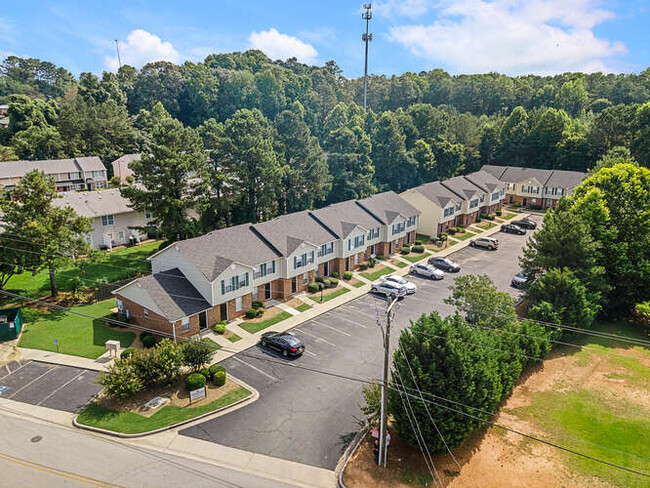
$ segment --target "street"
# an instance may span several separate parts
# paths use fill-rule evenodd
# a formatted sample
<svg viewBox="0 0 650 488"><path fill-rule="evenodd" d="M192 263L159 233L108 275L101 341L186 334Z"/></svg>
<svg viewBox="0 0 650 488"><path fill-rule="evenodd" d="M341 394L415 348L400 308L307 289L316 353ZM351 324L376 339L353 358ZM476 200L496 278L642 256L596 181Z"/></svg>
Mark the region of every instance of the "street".
<svg viewBox="0 0 650 488"><path fill-rule="evenodd" d="M297 365L342 375L375 380L381 376L382 342L377 320L387 305L384 298L368 294L302 324L291 331L306 343L306 350L302 357L289 361L258 346L251 348L224 361L227 371L259 390L260 400L229 414L180 431L181 434L244 450L334 470L341 455L364 421L359 406L363 403L362 386L359 382L292 367ZM449 256L463 267L459 274L487 274L499 288L516 297L520 292L510 287L510 280L519 270L518 259L527 236L498 233L500 247L496 252L467 247ZM443 316L453 313L453 308L443 302L455 275L447 273L443 281L434 281L414 276L407 278L418 284L418 292L403 299L397 310L391 336L391 344L394 349L400 331L421 315L436 310ZM534 216L534 220L541 223L541 217Z"/></svg>

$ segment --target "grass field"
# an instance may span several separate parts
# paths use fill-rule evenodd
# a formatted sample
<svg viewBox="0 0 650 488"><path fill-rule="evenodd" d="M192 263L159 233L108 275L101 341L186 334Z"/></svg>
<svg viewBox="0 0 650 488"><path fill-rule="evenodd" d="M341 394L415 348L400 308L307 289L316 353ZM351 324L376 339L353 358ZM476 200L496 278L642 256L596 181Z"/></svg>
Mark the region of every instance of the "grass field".
<svg viewBox="0 0 650 488"><path fill-rule="evenodd" d="M320 293L312 295L308 298L318 303L324 303L330 300L349 292L350 290L347 288L340 288L336 290L328 293L324 293L321 300Z"/></svg>
<svg viewBox="0 0 650 488"><path fill-rule="evenodd" d="M385 267L372 271L367 271L359 273L365 278L369 280L373 281L384 275L385 275L389 274L394 271L390 268L389 267Z"/></svg>
<svg viewBox="0 0 650 488"><path fill-rule="evenodd" d="M359 288L365 285L365 283L361 281L359 281L355 283L352 285L356 288Z"/></svg>
<svg viewBox="0 0 650 488"><path fill-rule="evenodd" d="M497 224L491 221L483 221L483 222L475 224L473 225L476 227L486 230L496 227Z"/></svg>
<svg viewBox="0 0 650 488"><path fill-rule="evenodd" d="M512 212L505 212L507 213L503 213L500 218L506 220L512 219L513 218L517 216L519 214Z"/></svg>
<svg viewBox="0 0 650 488"><path fill-rule="evenodd" d="M25 308L23 312L25 326L18 345L22 347L57 352L56 340L58 340L59 352L94 359L106 352L105 343L108 339L119 340L122 347L130 346L136 335L132 332L112 329L106 326L104 320L90 318L81 316L65 311L59 311L44 313ZM72 307L73 310L93 316L104 317L111 315L110 309L115 307L115 302L112 298L95 304Z"/></svg>
<svg viewBox="0 0 650 488"><path fill-rule="evenodd" d="M294 308L300 312L303 312L308 310L312 308L312 306L306 303L304 303Z"/></svg>
<svg viewBox="0 0 650 488"><path fill-rule="evenodd" d="M240 387L227 393L221 397L207 404L194 407L165 406L148 418L133 412L118 412L106 409L94 403L87 406L82 410L77 419L80 424L128 434L147 432L175 424L224 407L251 395L250 390Z"/></svg>
<svg viewBox="0 0 650 488"><path fill-rule="evenodd" d="M422 252L424 253L415 254L417 253L412 253L408 255L402 255L401 257L412 263L414 263L418 262L427 257L431 254L427 252Z"/></svg>
<svg viewBox="0 0 650 488"><path fill-rule="evenodd" d="M243 322L238 326L252 334L258 332L292 316L289 312L284 311L271 318L257 322Z"/></svg>
<svg viewBox="0 0 650 488"><path fill-rule="evenodd" d="M223 347L211 339L209 338L204 338L200 341L206 344L210 347L212 351L216 351L222 348Z"/></svg>
<svg viewBox="0 0 650 488"><path fill-rule="evenodd" d="M457 233L452 237L460 241L463 241L475 236L476 234L469 231L465 231L464 233Z"/></svg>
<svg viewBox="0 0 650 488"><path fill-rule="evenodd" d="M99 262L92 262L80 261L74 265L65 267L56 271L57 283L61 292L71 290L70 283L75 276L79 276L83 281L83 288L94 286L98 280L103 279L110 283L135 276L139 273L149 273L151 264L145 259L157 251L161 241L156 241L138 246L121 249L108 253L103 253L103 259ZM35 298L49 293L49 273L43 272L34 275L28 271L14 276L8 282L5 289L11 292L18 293Z"/></svg>

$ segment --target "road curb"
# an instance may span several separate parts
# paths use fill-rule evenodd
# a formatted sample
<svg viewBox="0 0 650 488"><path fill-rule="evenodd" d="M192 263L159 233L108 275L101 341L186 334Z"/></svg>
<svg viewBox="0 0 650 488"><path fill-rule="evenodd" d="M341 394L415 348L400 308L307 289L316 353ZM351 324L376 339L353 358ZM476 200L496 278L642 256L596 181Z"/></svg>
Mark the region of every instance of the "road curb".
<svg viewBox="0 0 650 488"><path fill-rule="evenodd" d="M343 476L349 462L363 440L370 430L370 424L367 423L356 435L352 442L348 446L346 450L339 460L335 471L337 478L337 483L339 488L347 488L343 481Z"/></svg>
<svg viewBox="0 0 650 488"><path fill-rule="evenodd" d="M78 422L79 413L72 419L72 425L77 428L116 437L128 439L144 437L180 427L193 423L197 421L201 421L210 416L220 416L225 415L245 406L258 400L260 396L259 391L246 383L231 376L231 380L251 391L250 395L226 406L220 408L183 421L178 423L153 430L139 433L123 433L86 425Z"/></svg>

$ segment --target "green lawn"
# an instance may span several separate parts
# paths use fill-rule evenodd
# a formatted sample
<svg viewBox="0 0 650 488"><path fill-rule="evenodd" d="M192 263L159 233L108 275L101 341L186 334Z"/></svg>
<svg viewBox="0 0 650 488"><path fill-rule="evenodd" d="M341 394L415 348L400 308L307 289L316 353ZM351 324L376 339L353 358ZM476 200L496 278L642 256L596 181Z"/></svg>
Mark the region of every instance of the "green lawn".
<svg viewBox="0 0 650 488"><path fill-rule="evenodd" d="M427 252L422 252L424 253L415 254L417 253L412 253L409 255L402 255L401 257L413 263L414 263L418 262L427 257L431 255Z"/></svg>
<svg viewBox="0 0 650 488"><path fill-rule="evenodd" d="M475 224L473 225L476 227L486 230L490 229L496 226L497 224L491 221L483 221L483 222Z"/></svg>
<svg viewBox="0 0 650 488"><path fill-rule="evenodd" d="M239 325L241 328L252 334L260 331L266 328L276 324L292 316L289 312L284 311L279 314L271 318L257 322L244 322Z"/></svg>
<svg viewBox="0 0 650 488"><path fill-rule="evenodd" d="M217 343L213 340L209 338L204 338L200 341L206 344L210 347L212 351L216 351L222 348L222 346Z"/></svg>
<svg viewBox="0 0 650 488"><path fill-rule="evenodd" d="M365 283L361 281L359 281L355 283L352 286L356 287L354 288L359 288L365 285Z"/></svg>
<svg viewBox="0 0 650 488"><path fill-rule="evenodd" d="M294 308L300 312L303 312L308 310L312 308L312 306L306 303L302 303L302 304Z"/></svg>
<svg viewBox="0 0 650 488"><path fill-rule="evenodd" d="M502 214L500 218L506 220L512 219L513 218L517 216L519 214L512 212L505 212L507 213Z"/></svg>
<svg viewBox="0 0 650 488"><path fill-rule="evenodd" d="M126 347L130 346L136 336L133 332L114 330L107 327L104 320L88 318L64 311L59 311L44 313L25 308L23 314L25 325L19 344L22 347L56 352L55 339L59 344L59 352L94 359L106 352L105 343L108 339L120 340L121 346ZM111 315L110 309L116 306L113 298L97 303L72 307L72 309L87 314L100 317L106 317Z"/></svg>
<svg viewBox="0 0 650 488"><path fill-rule="evenodd" d="M408 266L407 264L400 261L397 262L393 265L399 268L404 268Z"/></svg>
<svg viewBox="0 0 650 488"><path fill-rule="evenodd" d="M430 238L428 235L418 234L416 232L416 235L415 240L419 240L425 243L429 242Z"/></svg>
<svg viewBox="0 0 650 488"><path fill-rule="evenodd" d="M453 236L456 239L462 241L466 240L472 237L476 236L476 234L469 231L465 231L464 233L458 233Z"/></svg>
<svg viewBox="0 0 650 488"><path fill-rule="evenodd" d="M368 271L359 273L365 278L369 280L373 281L384 275L386 275L392 273L393 271L390 267L386 267L373 271Z"/></svg>
<svg viewBox="0 0 650 488"><path fill-rule="evenodd" d="M319 303L323 303L342 295L351 291L347 288L340 288L336 290L329 293L324 293L321 299L320 293L316 294L310 296L310 299Z"/></svg>
<svg viewBox="0 0 650 488"><path fill-rule="evenodd" d="M230 334L227 338L230 342L234 343L242 339L239 335L236 334L231 332L231 336Z"/></svg>
<svg viewBox="0 0 650 488"><path fill-rule="evenodd" d="M250 390L240 387L227 393L220 398L209 403L194 407L165 406L148 418L133 412L118 412L106 409L94 403L85 407L78 416L77 422L81 424L127 434L142 433L158 429L175 424L224 407L251 395Z"/></svg>
<svg viewBox="0 0 650 488"><path fill-rule="evenodd" d="M75 275L83 279L83 287L92 287L99 279L105 279L108 283L133 277L140 273L149 273L151 264L145 259L156 252L161 242L157 241L138 246L121 249L108 253L102 252L103 259L99 262L87 262L81 261L72 266L68 266L60 269L56 272L57 282L61 291L70 291L70 282ZM12 276L5 287L7 291L18 293L32 297L39 297L49 293L49 273L43 272L34 275L28 272Z"/></svg>

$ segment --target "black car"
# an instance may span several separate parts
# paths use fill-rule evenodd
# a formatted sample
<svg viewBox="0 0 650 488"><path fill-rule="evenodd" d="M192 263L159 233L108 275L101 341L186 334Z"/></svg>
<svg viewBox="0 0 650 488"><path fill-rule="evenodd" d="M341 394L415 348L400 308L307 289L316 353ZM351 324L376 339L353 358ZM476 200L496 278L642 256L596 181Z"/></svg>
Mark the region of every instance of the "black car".
<svg viewBox="0 0 650 488"><path fill-rule="evenodd" d="M536 222L526 218L515 221L514 221L510 223L526 229L536 229L537 225Z"/></svg>
<svg viewBox="0 0 650 488"><path fill-rule="evenodd" d="M261 335L261 345L280 352L284 357L293 356L300 356L304 351L305 347L302 341L292 334L287 332L282 333L274 332L267 332Z"/></svg>
<svg viewBox="0 0 650 488"><path fill-rule="evenodd" d="M441 257L433 257L428 260L428 264L430 264L441 270L449 272L456 272L460 271L461 267L456 263L449 258Z"/></svg>
<svg viewBox="0 0 650 488"><path fill-rule="evenodd" d="M502 231L507 233L511 233L515 234L522 235L526 234L526 229L517 225L513 224L504 224L501 228Z"/></svg>

